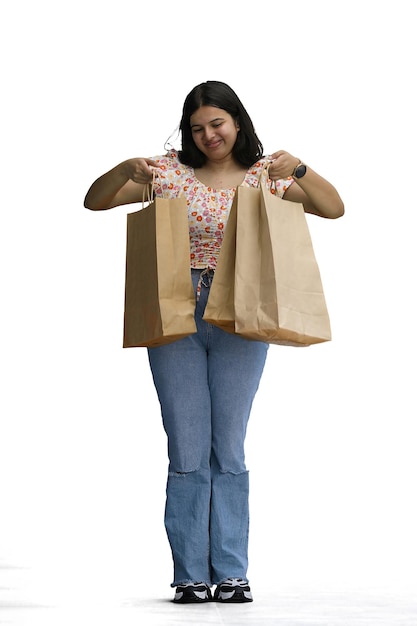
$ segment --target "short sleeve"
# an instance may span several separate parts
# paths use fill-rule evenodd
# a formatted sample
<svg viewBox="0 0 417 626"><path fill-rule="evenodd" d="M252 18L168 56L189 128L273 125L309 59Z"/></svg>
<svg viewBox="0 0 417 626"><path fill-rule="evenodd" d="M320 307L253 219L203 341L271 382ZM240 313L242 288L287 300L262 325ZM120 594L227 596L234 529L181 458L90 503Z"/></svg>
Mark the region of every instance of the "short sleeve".
<svg viewBox="0 0 417 626"><path fill-rule="evenodd" d="M155 195L162 197L177 197L180 193L186 180L190 177L191 172L190 168L179 162L177 152L171 149L166 155L150 157L161 166L155 169L155 176L154 187Z"/></svg>
<svg viewBox="0 0 417 626"><path fill-rule="evenodd" d="M259 185L259 179L262 173L263 168L272 160L267 156L261 159L250 167L244 182L249 186L256 187ZM289 178L276 180L273 185L271 179L267 179L267 185L273 194L275 194L282 198L287 190L294 181L292 177L287 177Z"/></svg>

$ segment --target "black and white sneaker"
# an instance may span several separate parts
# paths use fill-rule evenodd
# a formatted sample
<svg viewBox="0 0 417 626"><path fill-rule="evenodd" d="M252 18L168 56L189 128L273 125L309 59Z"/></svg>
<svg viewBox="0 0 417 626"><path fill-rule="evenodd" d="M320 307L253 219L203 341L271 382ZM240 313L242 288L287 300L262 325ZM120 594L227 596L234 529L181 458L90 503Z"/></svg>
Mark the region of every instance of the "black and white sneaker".
<svg viewBox="0 0 417 626"><path fill-rule="evenodd" d="M174 603L196 603L207 602L212 600L211 590L206 583L200 582L202 583L190 583L177 586L174 598Z"/></svg>
<svg viewBox="0 0 417 626"><path fill-rule="evenodd" d="M214 595L214 600L218 602L229 603L237 603L252 602L253 598L248 582L240 578L229 578L217 586Z"/></svg>

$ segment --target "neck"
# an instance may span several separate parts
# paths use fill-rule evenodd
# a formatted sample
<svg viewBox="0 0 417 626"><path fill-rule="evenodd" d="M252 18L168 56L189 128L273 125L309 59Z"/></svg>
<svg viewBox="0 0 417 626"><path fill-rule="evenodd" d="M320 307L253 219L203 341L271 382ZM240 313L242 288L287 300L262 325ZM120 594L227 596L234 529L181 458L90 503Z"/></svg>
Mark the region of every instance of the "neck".
<svg viewBox="0 0 417 626"><path fill-rule="evenodd" d="M245 168L234 160L234 158L230 155L224 159L218 160L207 160L201 169L210 172L218 174L218 173L225 172L239 171Z"/></svg>
<svg viewBox="0 0 417 626"><path fill-rule="evenodd" d="M234 161L233 159L228 159L226 160L216 161L210 160L201 168L195 170L195 175L205 186L217 189L231 189L237 187L243 182L247 169L247 168Z"/></svg>

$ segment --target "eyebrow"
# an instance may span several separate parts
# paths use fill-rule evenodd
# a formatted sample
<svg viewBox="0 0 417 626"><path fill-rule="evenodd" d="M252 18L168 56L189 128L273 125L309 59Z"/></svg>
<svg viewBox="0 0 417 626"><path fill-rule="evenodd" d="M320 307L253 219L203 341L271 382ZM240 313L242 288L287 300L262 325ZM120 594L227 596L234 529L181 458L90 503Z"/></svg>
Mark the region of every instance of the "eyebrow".
<svg viewBox="0 0 417 626"><path fill-rule="evenodd" d="M208 122L209 124L218 121L223 121L224 119L225 118L218 117L213 119ZM203 124L194 124L190 126L192 127L191 128L200 126Z"/></svg>

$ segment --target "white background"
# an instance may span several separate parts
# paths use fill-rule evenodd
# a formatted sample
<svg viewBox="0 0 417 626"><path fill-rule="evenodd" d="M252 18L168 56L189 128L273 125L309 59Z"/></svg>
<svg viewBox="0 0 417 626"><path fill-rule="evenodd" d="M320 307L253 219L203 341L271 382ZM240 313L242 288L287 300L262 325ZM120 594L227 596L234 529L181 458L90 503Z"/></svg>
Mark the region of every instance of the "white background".
<svg viewBox="0 0 417 626"><path fill-rule="evenodd" d="M254 6L240 2L86 2L64 3L42 0L9 5L1 10L2 82L1 113L1 349L2 371L0 450L0 565L37 573L26 580L26 597L41 603L111 601L136 596L142 589L169 588L172 561L163 526L166 444L144 349L122 350L126 213L133 207L98 213L83 209L83 197L94 179L127 157L159 155L179 122L183 100L194 85L210 79L228 82L242 98L267 153L283 148L303 159L336 186L345 202L346 216L334 222L308 216L332 320L333 342L304 349L272 347L251 418L247 443L247 461L251 474L251 581L259 586L273 577L278 586L411 589L417 584L415 387L416 313L415 297L416 163L415 36L410 2L265 1Z"/></svg>

